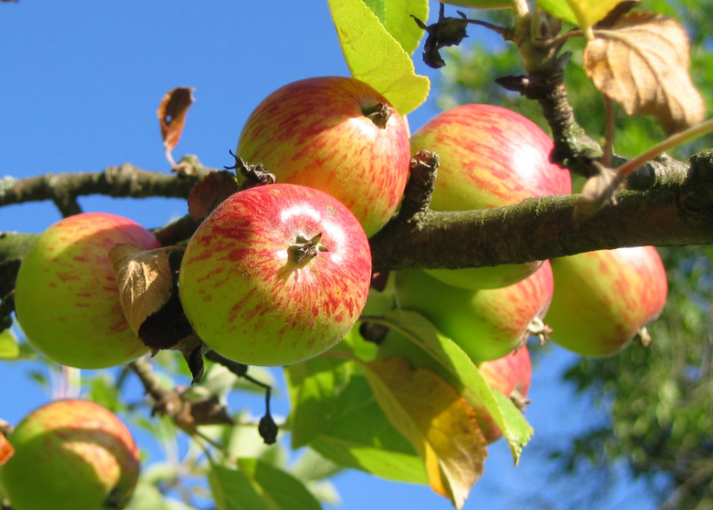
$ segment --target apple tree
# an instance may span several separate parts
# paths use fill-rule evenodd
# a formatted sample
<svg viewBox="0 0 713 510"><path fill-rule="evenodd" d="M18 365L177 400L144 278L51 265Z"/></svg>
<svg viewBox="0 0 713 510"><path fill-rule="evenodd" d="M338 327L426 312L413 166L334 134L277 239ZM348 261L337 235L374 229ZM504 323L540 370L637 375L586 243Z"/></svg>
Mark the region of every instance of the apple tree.
<svg viewBox="0 0 713 510"><path fill-rule="evenodd" d="M351 78L308 80L319 92L296 83L257 106L236 147L234 167L206 169L195 156L173 159L192 99L190 87L169 90L158 109L170 173L123 168L119 171L49 175L0 181L0 206L52 199L65 218L41 234L4 232L0 236L0 356L6 360L40 359L59 369L66 379L78 378L77 368L107 369L121 363L119 376L103 372L83 378L84 396L160 437L181 432L190 444L182 472L126 469L133 480L105 488L99 508L318 508L330 498L322 482L341 469L352 468L392 480L426 484L460 509L483 471L489 443L506 441L517 464L534 432L521 412L531 382L527 338L558 339L547 323L548 306L558 306L557 323L597 333L614 324L616 348L587 345L581 355L617 355L601 363L587 360L569 375L583 388L601 383L623 359L656 359L659 351L630 347L633 335L641 345L651 340L642 327L660 314L668 288L659 257L653 248L704 245L711 241L711 153L704 148L682 160L667 154L713 130L705 119L705 101L689 74L690 38L676 17L638 8L638 2L566 0L461 0L448 3L473 8L466 14L444 4L429 16L427 1L329 0L328 5ZM445 71L445 101L474 94L478 102L522 105L523 116L491 105L488 122L457 112L447 134L410 133L403 119L428 98L430 81L413 70L415 57ZM23 457L38 425L32 415L18 425L0 421L0 485L4 508L31 510L47 506L17 474L35 461ZM189 214L164 227L131 225L111 216L84 214L76 198L91 194L133 198L156 196L185 198ZM97 456L116 459L116 431L85 414L65 428L93 431L75 441L66 430L40 432L48 457L56 446L76 448L78 466ZM694 284L702 257L667 255L676 317L692 332L701 332L700 310L687 312ZM497 34L508 56L451 52L474 27ZM459 151L482 150L472 159L488 170L525 148L512 168L496 168L473 187L453 165ZM283 366L291 407L287 420L277 423L269 407L275 381L263 366ZM265 395L258 419L235 414L226 397L240 391ZM628 249L630 261L568 263L585 255ZM613 294L574 309L576 299L600 279ZM182 503L163 497L181 476L208 480L184 490ZM565 298L556 299L567 269L577 276L597 265ZM291 448L306 451L297 464L286 465L286 444L275 443L281 430L290 431ZM122 392L128 378L138 381L148 397L137 407ZM56 499L85 491L80 480L57 484ZM614 302L614 313L589 324L582 320ZM492 195L460 208L454 202L481 191ZM620 154L619 146L631 128L643 133ZM515 172L535 163L535 171L554 175L538 188L539 174ZM118 349L118 331L133 341L130 354ZM641 306L646 309L635 322L627 313ZM349 94L335 91L335 83L348 83ZM651 272L638 271L642 259Z"/></svg>

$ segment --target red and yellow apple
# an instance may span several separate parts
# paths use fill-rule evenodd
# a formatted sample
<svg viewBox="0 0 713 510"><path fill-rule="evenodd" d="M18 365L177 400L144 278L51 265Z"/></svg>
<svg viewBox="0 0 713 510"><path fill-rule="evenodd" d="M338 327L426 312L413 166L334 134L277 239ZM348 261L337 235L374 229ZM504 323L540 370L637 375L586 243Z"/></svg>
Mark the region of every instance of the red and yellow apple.
<svg viewBox="0 0 713 510"><path fill-rule="evenodd" d="M44 231L32 246L21 265L16 282L15 299L17 318L30 343L53 360L68 366L90 369L106 368L124 363L136 358L148 351L126 321L120 302L117 283L108 254L113 247L122 243L131 243L146 249L159 248L160 244L150 232L142 226L126 218L106 213L85 213L63 219Z"/></svg>
<svg viewBox="0 0 713 510"><path fill-rule="evenodd" d="M397 271L395 280L396 298L399 307L419 312L429 320L444 334L449 337L465 351L475 363L501 358L523 344L529 335L529 327L534 319L544 317L550 303L553 291L553 277L549 262L545 262L534 274L515 284L507 287L475 291L450 286L432 277L423 270Z"/></svg>
<svg viewBox="0 0 713 510"><path fill-rule="evenodd" d="M90 510L123 509L129 502L138 478L140 466L140 454L129 431L115 415L102 406L86 400L57 400L37 409L29 414L21 421L8 438L15 450L14 454L2 468L0 475L0 485L14 510Z"/></svg>
<svg viewBox="0 0 713 510"><path fill-rule="evenodd" d="M273 184L241 191L228 198L202 223L188 244L179 273L179 294L187 317L198 335L211 348L225 357L244 364L274 366L292 364L320 354L339 342L355 323L364 307L371 283L371 256L369 244L363 229L353 214L336 199L316 189L292 184Z"/></svg>
<svg viewBox="0 0 713 510"><path fill-rule="evenodd" d="M405 121L384 97L367 84L356 79L343 77L318 77L294 82L282 87L264 99L252 113L241 132L236 155L253 164L262 164L277 177L277 182L299 184L319 189L335 197L355 214L369 237L380 230L395 212L401 200L409 173L410 156L408 127Z"/></svg>
<svg viewBox="0 0 713 510"><path fill-rule="evenodd" d="M571 179L568 171L550 162L549 157L554 145L550 137L532 121L513 111L493 105L469 104L450 109L437 115L411 136L411 149L413 154L425 149L437 153L441 162L430 207L436 211L462 211L492 208L519 203L527 198L571 193ZM442 269L427 271L434 277L450 285L471 289L503 287L517 282L531 274L540 266L541 261L526 264L452 270Z"/></svg>
<svg viewBox="0 0 713 510"><path fill-rule="evenodd" d="M584 356L609 356L622 350L642 327L659 316L666 302L668 287L665 269L656 249L650 246L588 252L551 260L556 289L545 321L552 330L550 337L553 341L571 351Z"/></svg>

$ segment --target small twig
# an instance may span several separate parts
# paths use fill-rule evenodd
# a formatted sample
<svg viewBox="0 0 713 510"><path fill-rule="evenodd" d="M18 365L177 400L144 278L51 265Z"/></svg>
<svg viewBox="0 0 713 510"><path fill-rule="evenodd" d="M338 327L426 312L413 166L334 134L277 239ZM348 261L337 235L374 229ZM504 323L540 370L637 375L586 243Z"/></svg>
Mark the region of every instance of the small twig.
<svg viewBox="0 0 713 510"><path fill-rule="evenodd" d="M0 331L7 329L11 327L13 322L11 314L14 312L15 308L14 293L14 289L0 301Z"/></svg>
<svg viewBox="0 0 713 510"><path fill-rule="evenodd" d="M604 166L609 167L611 164L613 153L615 129L615 124L613 102L607 95L604 96L606 117L605 132L605 143L603 149L603 154L601 162Z"/></svg>

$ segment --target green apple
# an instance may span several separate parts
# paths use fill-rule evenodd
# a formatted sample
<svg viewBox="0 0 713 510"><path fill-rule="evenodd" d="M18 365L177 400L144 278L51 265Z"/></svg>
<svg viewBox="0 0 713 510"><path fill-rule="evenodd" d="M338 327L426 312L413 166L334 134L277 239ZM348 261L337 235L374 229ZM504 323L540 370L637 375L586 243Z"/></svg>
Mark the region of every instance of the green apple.
<svg viewBox="0 0 713 510"><path fill-rule="evenodd" d="M229 359L249 365L279 366L292 364L320 354L340 341L356 322L365 306L371 281L371 252L365 232L353 214L336 199L317 189L291 184L275 184L257 187L236 193L227 199L206 218L188 244L179 273L179 296L187 317L198 335L209 347Z"/></svg>
<svg viewBox="0 0 713 510"><path fill-rule="evenodd" d="M462 211L494 208L518 203L528 198L571 193L571 179L568 171L550 162L550 154L554 146L552 139L532 121L511 110L492 105L470 104L456 107L438 114L411 136L412 155L424 149L437 153L440 161L435 188L430 206L434 211ZM432 276L451 285L470 289L497 288L510 285L530 275L540 267L541 262L535 261L524 264L450 270L444 269L428 270Z"/></svg>
<svg viewBox="0 0 713 510"><path fill-rule="evenodd" d="M116 244L129 243L148 249L160 248L159 242L147 229L129 219L107 213L85 213L66 218L56 223L43 232L32 246L22 263L16 280L15 301L17 318L30 343L54 361L72 367L91 369L106 368L124 363L145 354L148 350L130 327L126 320L120 303L117 283L108 254Z"/></svg>
<svg viewBox="0 0 713 510"><path fill-rule="evenodd" d="M0 482L13 510L119 510L124 508L130 500L139 475L140 454L128 429L115 415L102 406L86 400L57 400L32 412L21 421L8 438L16 452L0 470Z"/></svg>
<svg viewBox="0 0 713 510"><path fill-rule="evenodd" d="M401 308L419 312L432 322L440 331L455 342L477 363L501 358L523 344L529 335L529 327L534 319L544 317L552 297L553 287L552 271L549 262L545 261L541 268L528 278L508 287L475 291L450 286L432 277L424 271L417 270L399 271L396 275L396 301Z"/></svg>
<svg viewBox="0 0 713 510"><path fill-rule="evenodd" d="M571 351L584 356L610 356L622 350L642 327L659 316L666 302L668 287L665 269L656 249L650 246L588 252L552 260L555 288L551 306L545 320L552 331L550 337L553 341Z"/></svg>

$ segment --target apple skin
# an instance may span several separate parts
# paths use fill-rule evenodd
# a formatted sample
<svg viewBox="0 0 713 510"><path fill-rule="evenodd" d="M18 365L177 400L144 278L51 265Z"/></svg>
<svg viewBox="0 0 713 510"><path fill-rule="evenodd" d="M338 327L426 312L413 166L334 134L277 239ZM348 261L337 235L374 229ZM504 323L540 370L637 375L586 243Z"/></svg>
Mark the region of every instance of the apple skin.
<svg viewBox="0 0 713 510"><path fill-rule="evenodd" d="M21 265L16 282L15 299L17 318L30 343L54 361L72 367L90 369L106 368L125 363L146 353L148 349L139 339L126 321L119 299L118 288L108 253L116 244L131 243L148 250L161 247L159 241L144 227L126 218L108 213L84 213L62 219L43 232L32 246Z"/></svg>
<svg viewBox="0 0 713 510"><path fill-rule="evenodd" d="M128 429L115 415L102 406L86 400L58 400L45 405L28 414L8 437L16 452L0 470L0 483L14 510L93 510L122 509L128 504L139 476L140 464L139 451Z"/></svg>
<svg viewBox="0 0 713 510"><path fill-rule="evenodd" d="M474 291L450 286L432 277L424 271L417 270L399 271L396 275L396 301L401 308L420 312L442 332L456 343L476 362L490 361L505 356L523 343L529 335L528 328L534 319L545 317L553 292L553 277L549 262L545 261L533 275L513 285L497 289Z"/></svg>
<svg viewBox="0 0 713 510"><path fill-rule="evenodd" d="M363 229L352 213L336 199L316 189L292 184L275 184L253 188L234 194L225 201L201 224L187 247L179 274L179 293L186 315L200 338L211 348L225 357L244 364L271 366L288 365L316 356L339 342L355 323L364 307L371 283L371 256L369 244ZM320 243L329 251L316 251L315 256L298 264L287 249L302 235L309 239L321 233Z"/></svg>
<svg viewBox="0 0 713 510"><path fill-rule="evenodd" d="M237 145L237 155L252 164L262 164L277 177L277 182L299 184L319 189L335 197L355 214L369 237L382 228L395 212L401 200L408 177L410 161L409 132L406 122L384 97L367 84L353 78L337 77L318 77L294 82L282 87L264 99L251 114L242 131ZM381 128L365 114L364 110L382 104L391 111L385 126Z"/></svg>
<svg viewBox="0 0 713 510"><path fill-rule="evenodd" d="M559 345L582 356L604 357L612 355L622 350L642 327L659 316L666 302L668 289L665 269L656 249L650 246L584 252L573 256L551 259L555 283L554 297L545 321L552 330L550 338Z"/></svg>
<svg viewBox="0 0 713 510"><path fill-rule="evenodd" d="M434 211L463 211L493 208L519 203L527 198L571 193L571 179L569 171L549 162L549 157L554 145L552 139L537 125L518 113L498 106L479 104L469 104L452 108L437 115L419 129L411 138L412 155L424 149L438 154L440 162L435 188L430 206ZM516 265L504 265L493 267L428 270L429 274L450 285L471 289L503 287L517 282L533 273L541 265L540 261Z"/></svg>
<svg viewBox="0 0 713 510"><path fill-rule="evenodd" d="M489 386L509 398L513 396L518 399L524 400L529 390L531 378L531 364L528 348L524 346L519 349L501 358L481 363L478 368L481 375ZM447 370L413 342L392 328L378 346L377 359L393 357L403 358L410 362L413 368L426 368L438 374L453 386L457 387L459 383ZM484 406L478 405L474 407L476 420L488 443L492 443L502 437L502 433Z"/></svg>

